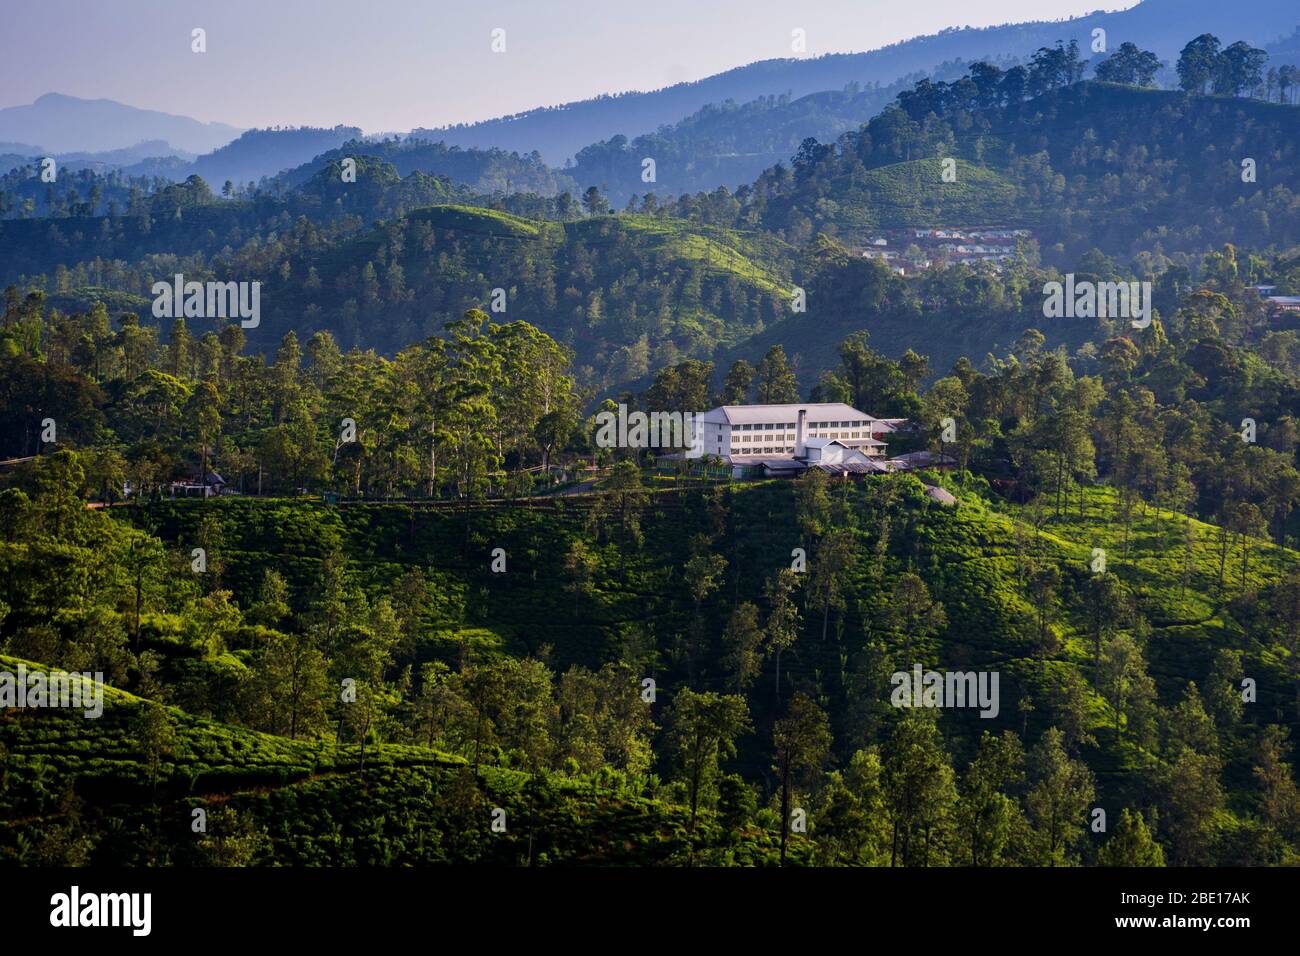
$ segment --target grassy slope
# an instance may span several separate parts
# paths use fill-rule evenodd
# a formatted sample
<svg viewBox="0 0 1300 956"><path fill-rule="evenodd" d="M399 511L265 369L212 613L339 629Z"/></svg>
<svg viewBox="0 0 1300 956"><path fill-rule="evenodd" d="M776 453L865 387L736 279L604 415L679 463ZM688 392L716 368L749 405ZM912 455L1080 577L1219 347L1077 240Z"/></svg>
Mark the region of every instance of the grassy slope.
<svg viewBox="0 0 1300 956"><path fill-rule="evenodd" d="M555 229L555 224L531 220L501 211L455 204L447 204L430 207L412 212L407 218L417 221L425 221L439 228L460 230L471 234L524 239L537 239L544 233Z"/></svg>
<svg viewBox="0 0 1300 956"><path fill-rule="evenodd" d="M788 287L776 265L788 259L792 250L782 242L765 234L744 234L733 230L652 216L624 214L613 220L589 219L566 223L565 228L569 240L597 245L603 241L602 231L612 226L634 236L648 253L665 255L686 261L704 264L711 274L731 274L757 288L779 295L787 295Z"/></svg>
<svg viewBox="0 0 1300 956"><path fill-rule="evenodd" d="M955 182L943 182L941 159L933 158L898 163L868 170L856 177L839 177L832 183L827 199L839 205L835 218L836 223L851 234L859 230L989 225L993 224L1019 226L1033 225L1033 211L1017 201L1016 186L994 169L975 165L963 159L957 159Z"/></svg>

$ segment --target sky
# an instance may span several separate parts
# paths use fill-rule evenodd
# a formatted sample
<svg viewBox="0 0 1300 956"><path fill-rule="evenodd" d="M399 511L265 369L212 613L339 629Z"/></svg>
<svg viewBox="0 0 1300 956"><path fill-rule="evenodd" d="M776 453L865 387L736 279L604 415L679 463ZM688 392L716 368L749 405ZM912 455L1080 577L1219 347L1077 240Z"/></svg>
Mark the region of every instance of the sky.
<svg viewBox="0 0 1300 956"><path fill-rule="evenodd" d="M949 27L1066 18L1098 9L1124 9L1137 0L565 0L37 0L6 4L0 36L0 107L25 104L48 92L97 98L244 127L282 125L356 125L371 133L474 121L624 90L648 90L703 77L760 59L791 56L791 30L805 30L808 55L868 50ZM193 29L206 30L207 53L191 52ZM505 30L505 53L492 52L493 30Z"/></svg>

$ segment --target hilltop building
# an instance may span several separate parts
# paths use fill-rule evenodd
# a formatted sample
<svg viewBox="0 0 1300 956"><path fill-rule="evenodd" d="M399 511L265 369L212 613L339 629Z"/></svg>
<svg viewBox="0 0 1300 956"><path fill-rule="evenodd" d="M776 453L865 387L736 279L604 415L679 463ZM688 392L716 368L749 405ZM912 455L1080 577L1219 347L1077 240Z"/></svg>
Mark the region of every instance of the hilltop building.
<svg viewBox="0 0 1300 956"><path fill-rule="evenodd" d="M736 477L756 474L768 477L789 477L814 467L835 475L883 473L892 470L885 460L886 443L882 437L898 430L904 421L877 419L842 402L733 406L721 406L696 415L697 439L686 457L714 456L730 464Z"/></svg>

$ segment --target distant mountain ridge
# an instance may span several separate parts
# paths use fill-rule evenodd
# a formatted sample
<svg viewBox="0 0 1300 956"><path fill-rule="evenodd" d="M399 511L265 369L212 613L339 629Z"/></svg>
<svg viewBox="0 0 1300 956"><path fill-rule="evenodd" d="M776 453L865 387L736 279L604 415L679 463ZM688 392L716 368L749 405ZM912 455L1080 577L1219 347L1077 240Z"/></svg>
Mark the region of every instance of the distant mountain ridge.
<svg viewBox="0 0 1300 956"><path fill-rule="evenodd" d="M808 59L775 59L759 61L695 81L648 92L628 92L538 109L476 123L419 131L423 137L456 145L526 152L537 149L548 162L559 165L582 148L618 135L636 136L676 122L710 104L747 103L764 96L788 94L793 98L844 88L850 83L887 85L917 71L929 72L943 62L1024 57L1039 47L1074 39L1088 52L1094 28L1105 29L1111 50L1127 39L1171 62L1191 36L1212 31L1229 42L1241 39L1258 46L1272 44L1291 34L1300 22L1300 11L1293 0L1247 0L1227 5L1218 0L1145 0L1129 10L1096 13L1058 22L1041 21L982 28L955 28L863 53L834 54Z"/></svg>
<svg viewBox="0 0 1300 956"><path fill-rule="evenodd" d="M49 92L30 104L0 109L0 139L22 144L34 144L41 150L55 153L100 152L128 149L146 141L163 141L180 150L194 154L207 153L224 145L240 135L241 129L222 123L206 123L187 117L131 106L107 99L87 99Z"/></svg>
<svg viewBox="0 0 1300 956"><path fill-rule="evenodd" d="M409 138L469 150L500 150L520 158L462 179L446 164L450 156L390 156L401 172L414 168L451 177L479 191L534 191L546 195L575 184L579 191L597 184L617 206L635 194L653 191L661 197L742 185L775 163L788 160L805 136L828 142L872 118L905 79L926 75L939 78L954 66L982 60L1001 63L1026 60L1038 47L1074 39L1089 56L1095 30L1104 30L1109 51L1129 40L1154 51L1170 66L1187 40L1202 32L1215 32L1226 43L1241 39L1269 50L1277 63L1300 62L1300 13L1292 0L1244 0L1228 7L1217 0L1145 0L1129 10L1092 13L1068 20L950 29L869 52L759 61L697 81L650 92L622 93L454 127L413 130ZM66 168L121 169L125 174L179 180L196 173L218 189L227 179L240 186L314 163L313 171L336 157L333 152L363 135L357 127L240 130L116 103L49 94L30 105L0 110L0 170L15 168L32 155L77 153L64 160ZM641 180L645 157L657 160L657 178ZM160 144L156 156L142 155L142 141ZM371 135L366 144L386 141Z"/></svg>

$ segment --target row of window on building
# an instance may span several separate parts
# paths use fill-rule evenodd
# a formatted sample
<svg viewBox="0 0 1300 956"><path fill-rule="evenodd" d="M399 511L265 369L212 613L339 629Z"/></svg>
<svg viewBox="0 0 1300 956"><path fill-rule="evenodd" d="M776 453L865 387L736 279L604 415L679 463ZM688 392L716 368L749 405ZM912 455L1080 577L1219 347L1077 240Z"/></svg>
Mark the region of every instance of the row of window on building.
<svg viewBox="0 0 1300 956"><path fill-rule="evenodd" d="M788 433L783 436L779 435L733 435L732 439L733 443L767 442L774 441L794 441L796 436ZM834 439L863 439L872 437L870 432L854 432L836 432L812 436L812 437Z"/></svg>
<svg viewBox="0 0 1300 956"><path fill-rule="evenodd" d="M781 424L770 423L758 424L740 424L732 426L732 431L768 431L794 429L797 425L792 422ZM868 420L858 420L856 421L822 422L812 422L807 426L811 429L838 428L856 428L868 426Z"/></svg>

